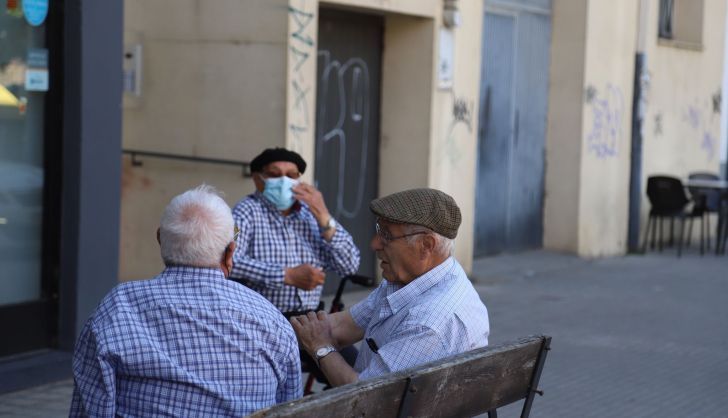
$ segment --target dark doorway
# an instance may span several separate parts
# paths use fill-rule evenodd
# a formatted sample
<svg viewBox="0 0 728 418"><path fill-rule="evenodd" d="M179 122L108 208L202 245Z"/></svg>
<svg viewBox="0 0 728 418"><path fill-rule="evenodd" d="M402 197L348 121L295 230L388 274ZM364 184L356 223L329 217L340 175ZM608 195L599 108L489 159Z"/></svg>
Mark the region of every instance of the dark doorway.
<svg viewBox="0 0 728 418"><path fill-rule="evenodd" d="M546 129L551 21L548 11L534 12L518 4L499 3L500 9L487 7L484 18L482 66L480 101L481 105L476 198L476 222L475 255L480 256L507 251L516 251L541 247L543 234L544 152Z"/></svg>
<svg viewBox="0 0 728 418"><path fill-rule="evenodd" d="M318 80L316 124L315 182L322 192L332 214L352 235L361 253L360 274L375 275L375 258L368 246L374 231L374 218L368 208L369 202L377 196L380 110L380 88L383 21L381 17L321 9L319 18L318 47ZM336 281L327 279L326 292L335 288Z"/></svg>

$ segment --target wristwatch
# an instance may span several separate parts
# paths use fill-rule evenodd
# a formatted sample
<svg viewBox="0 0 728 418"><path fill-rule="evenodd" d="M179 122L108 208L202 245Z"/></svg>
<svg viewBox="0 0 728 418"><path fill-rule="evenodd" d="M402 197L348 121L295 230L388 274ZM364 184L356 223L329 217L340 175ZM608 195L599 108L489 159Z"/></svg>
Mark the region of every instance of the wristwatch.
<svg viewBox="0 0 728 418"><path fill-rule="evenodd" d="M337 351L336 348L330 345L326 345L316 349L315 354L316 359L317 363L323 358L329 354L333 352Z"/></svg>
<svg viewBox="0 0 728 418"><path fill-rule="evenodd" d="M328 231L337 227L337 223L333 217L330 217L325 226L321 227L321 231L323 232Z"/></svg>

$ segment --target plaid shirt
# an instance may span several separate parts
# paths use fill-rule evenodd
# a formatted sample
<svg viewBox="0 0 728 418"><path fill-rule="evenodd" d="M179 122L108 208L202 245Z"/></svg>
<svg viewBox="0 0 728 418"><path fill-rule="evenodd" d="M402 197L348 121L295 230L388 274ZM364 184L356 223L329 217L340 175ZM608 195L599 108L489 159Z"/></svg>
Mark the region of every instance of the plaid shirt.
<svg viewBox="0 0 728 418"><path fill-rule="evenodd" d="M350 312L356 324L365 331L365 339L372 339L378 348L376 354L367 344L363 344L354 367L361 380L408 368L487 345L489 333L488 312L459 263L450 257L443 263L404 286L384 281L364 300L351 308Z"/></svg>
<svg viewBox="0 0 728 418"><path fill-rule="evenodd" d="M233 210L233 215L240 230L230 278L241 282L270 300L280 311L287 312L314 309L318 306L323 286L319 286L309 292L283 283L284 277L284 269L307 263L334 273L341 277L354 273L358 270L360 258L359 252L350 234L338 225L330 243L321 236L317 221L307 206L299 201L297 210L285 217L273 205L259 193L254 193L240 201Z"/></svg>
<svg viewBox="0 0 728 418"><path fill-rule="evenodd" d="M77 342L73 358L74 386L70 417L157 416L242 416L271 405L300 397L302 393L298 344L291 326L268 301L243 286L225 279L220 270L188 267L169 267L153 280L129 282L118 285L106 296L86 323Z"/></svg>

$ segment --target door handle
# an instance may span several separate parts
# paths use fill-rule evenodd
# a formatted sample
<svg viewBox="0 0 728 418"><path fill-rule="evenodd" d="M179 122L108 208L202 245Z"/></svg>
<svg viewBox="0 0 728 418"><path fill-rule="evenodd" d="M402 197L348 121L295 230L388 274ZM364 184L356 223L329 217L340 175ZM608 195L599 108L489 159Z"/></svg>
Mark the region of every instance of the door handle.
<svg viewBox="0 0 728 418"><path fill-rule="evenodd" d="M514 123L514 131L513 140L514 146L517 146L519 138L519 130L520 120L519 110L515 108Z"/></svg>

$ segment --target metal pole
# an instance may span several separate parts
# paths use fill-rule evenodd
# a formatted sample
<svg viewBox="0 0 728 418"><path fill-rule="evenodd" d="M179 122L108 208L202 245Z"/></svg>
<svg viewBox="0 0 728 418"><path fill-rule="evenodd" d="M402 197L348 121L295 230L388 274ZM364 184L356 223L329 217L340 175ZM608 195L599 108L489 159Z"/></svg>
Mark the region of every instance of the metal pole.
<svg viewBox="0 0 728 418"><path fill-rule="evenodd" d="M642 189L642 161L643 139L642 130L645 111L644 94L643 90L648 79L645 50L649 0L640 0L639 7L636 50L633 94L631 147L630 162L629 210L628 233L628 251L632 253L639 252L639 241Z"/></svg>

